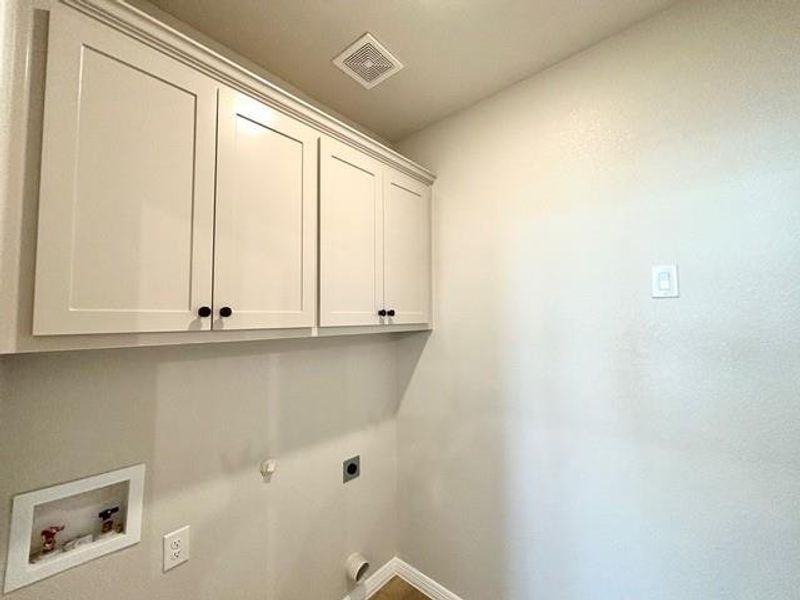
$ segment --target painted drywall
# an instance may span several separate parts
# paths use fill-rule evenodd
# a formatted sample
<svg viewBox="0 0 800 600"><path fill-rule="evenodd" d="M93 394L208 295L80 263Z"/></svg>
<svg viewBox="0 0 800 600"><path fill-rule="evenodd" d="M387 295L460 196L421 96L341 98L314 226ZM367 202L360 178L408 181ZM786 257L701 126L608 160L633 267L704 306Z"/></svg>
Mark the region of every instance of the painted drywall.
<svg viewBox="0 0 800 600"><path fill-rule="evenodd" d="M11 3L4 3L0 8L0 82L11 82L13 75L13 57L14 36L13 27L14 21ZM9 133L11 108L13 97L10 85L3 85L0 89L0 165L8 164L11 143ZM8 174L8 169L0 169L0 190L6 189ZM4 203L0 203L0 219L3 219L3 207Z"/></svg>
<svg viewBox="0 0 800 600"><path fill-rule="evenodd" d="M340 600L348 592L343 560L358 549L378 567L396 554L396 412L398 400L396 341L389 335L362 337L24 355L0 357L0 497L4 516L0 521L0 562L4 567L11 499L14 494L141 462L147 467L142 543L10 594L14 600L129 600L206 599ZM191 561L165 574L161 570L161 535L184 525L191 525ZM360 453L362 476L343 486L341 460ZM258 467L262 459L276 458L278 469L270 483L264 483Z"/></svg>
<svg viewBox="0 0 800 600"><path fill-rule="evenodd" d="M800 291L800 4L794 0L695 0L686 2L401 143L400 149L438 174L435 196L437 326L425 349L413 338L403 342L423 354L403 368L412 374L398 416L401 557L469 600L770 599L797 598L800 591ZM650 266L679 264L681 299L650 299Z"/></svg>
<svg viewBox="0 0 800 600"><path fill-rule="evenodd" d="M18 203L11 203L8 198L22 196L21 164L24 157L24 148L20 142L18 112L25 93L20 88L27 61L22 55L24 47L19 41L18 27L20 23L18 2L1 2L0 7L0 89L0 222L4 225L21 221ZM0 273L3 279L0 288L0 305L8 307L16 300L17 286L11 283L18 273L19 265L17 259L20 252L15 248L16 236L6 234L6 227L0 227ZM0 348L5 347L13 329L13 319L4 313L0 320Z"/></svg>
<svg viewBox="0 0 800 600"><path fill-rule="evenodd" d="M222 2L217 0L152 0L155 4L283 77L306 91L394 141L540 70L663 9L676 0L604 0L600 2L549 0L496 0L333 1L329 0ZM368 91L333 66L331 61L365 32L370 31L406 66L401 72Z"/></svg>

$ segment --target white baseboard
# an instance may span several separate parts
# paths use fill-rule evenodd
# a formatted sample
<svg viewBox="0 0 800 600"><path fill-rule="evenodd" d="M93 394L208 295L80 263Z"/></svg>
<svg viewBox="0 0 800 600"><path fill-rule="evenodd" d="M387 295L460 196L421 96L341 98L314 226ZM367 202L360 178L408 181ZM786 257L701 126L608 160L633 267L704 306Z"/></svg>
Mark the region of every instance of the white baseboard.
<svg viewBox="0 0 800 600"><path fill-rule="evenodd" d="M396 566L395 564L396 558L392 558L360 584L342 600L365 600L371 597L387 583L396 573Z"/></svg>
<svg viewBox="0 0 800 600"><path fill-rule="evenodd" d="M396 574L410 584L428 596L433 600L461 600L461 598L454 593L404 561L395 557Z"/></svg>
<svg viewBox="0 0 800 600"><path fill-rule="evenodd" d="M404 561L395 556L366 579L363 584L360 585L342 600L367 600L375 594L394 576L398 576L433 600L461 600L460 597Z"/></svg>

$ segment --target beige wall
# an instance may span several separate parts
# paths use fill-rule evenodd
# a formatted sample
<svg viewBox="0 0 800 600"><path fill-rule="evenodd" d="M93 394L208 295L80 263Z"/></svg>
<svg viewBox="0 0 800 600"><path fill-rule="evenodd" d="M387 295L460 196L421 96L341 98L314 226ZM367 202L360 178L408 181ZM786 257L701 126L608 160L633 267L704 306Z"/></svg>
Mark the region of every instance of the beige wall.
<svg viewBox="0 0 800 600"><path fill-rule="evenodd" d="M435 200L438 320L401 403L399 427L401 552L411 563L468 599L648 600L771 599L796 597L800 588L800 292L800 4L794 0L699 0L684 3L401 143L400 149L438 174ZM650 299L650 266L674 261L681 267L682 296L678 301Z"/></svg>
<svg viewBox="0 0 800 600"><path fill-rule="evenodd" d="M49 354L0 358L0 498L7 516L0 520L0 564L4 565L10 498L18 492L142 461L148 465L143 543L9 596L16 599L339 599L347 590L339 562L356 547L380 563L394 554L397 534L404 557L469 600L549 598L567 599L788 598L798 590L800 470L800 365L800 308L795 281L800 265L800 169L797 164L800 129L800 7L792 0L687 2L408 140L402 148L436 171L438 329L431 336L379 337ZM160 573L160 534L184 524L192 525L193 560L167 575ZM682 299L662 302L649 299L649 266L674 261L681 265ZM347 488L340 485L340 460L361 451L365 475ZM395 411L400 410L400 534L395 530ZM24 152L15 152L6 193L24 188ZM267 455L279 458L279 471L272 485L263 485L256 464ZM9 143L0 122L0 154Z"/></svg>
<svg viewBox="0 0 800 600"><path fill-rule="evenodd" d="M398 400L395 340L381 335L364 337L43 354L0 358L0 498L4 515L0 522L0 563L4 568L11 497L17 493L144 461L147 467L142 543L10 594L16 600L155 600L164 599L341 600L347 590L342 561L357 549L379 566L396 554L396 458L395 417ZM191 525L191 561L166 574L161 573L161 535L186 524ZM363 476L345 486L341 482L341 460L358 453L362 456ZM264 484L257 465L268 456L279 460L273 482Z"/></svg>

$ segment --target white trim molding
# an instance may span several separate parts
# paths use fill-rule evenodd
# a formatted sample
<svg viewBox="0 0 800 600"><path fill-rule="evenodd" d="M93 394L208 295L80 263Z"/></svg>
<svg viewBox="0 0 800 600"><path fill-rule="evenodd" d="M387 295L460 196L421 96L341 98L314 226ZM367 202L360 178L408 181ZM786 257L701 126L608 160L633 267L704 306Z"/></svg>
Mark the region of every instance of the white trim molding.
<svg viewBox="0 0 800 600"><path fill-rule="evenodd" d="M396 562L400 560L395 557L387 562L360 584L355 587L343 600L365 600L373 596L393 577L397 574L397 567Z"/></svg>
<svg viewBox="0 0 800 600"><path fill-rule="evenodd" d="M371 137L315 107L269 81L207 47L122 0L59 0L64 4L80 11L192 67L305 123L326 134L360 150L427 184L432 184L436 176L428 170Z"/></svg>
<svg viewBox="0 0 800 600"><path fill-rule="evenodd" d="M437 582L398 557L394 557L366 579L364 583L360 585L342 600L365 600L374 596L388 581L397 576L433 600L462 600L460 597Z"/></svg>
<svg viewBox="0 0 800 600"><path fill-rule="evenodd" d="M425 594L433 600L462 600L459 596L412 566L400 559L395 557L397 571L396 574L410 584Z"/></svg>
<svg viewBox="0 0 800 600"><path fill-rule="evenodd" d="M139 543L141 539L145 464L129 467L21 494L14 497L12 512L4 590L6 594L12 591L99 557ZM36 507L121 483L128 483L124 512L124 532L105 538L95 536L93 541L66 552L53 553L52 560L37 564L30 560L32 534L35 523L35 511ZM84 530L80 536L85 536L88 532Z"/></svg>

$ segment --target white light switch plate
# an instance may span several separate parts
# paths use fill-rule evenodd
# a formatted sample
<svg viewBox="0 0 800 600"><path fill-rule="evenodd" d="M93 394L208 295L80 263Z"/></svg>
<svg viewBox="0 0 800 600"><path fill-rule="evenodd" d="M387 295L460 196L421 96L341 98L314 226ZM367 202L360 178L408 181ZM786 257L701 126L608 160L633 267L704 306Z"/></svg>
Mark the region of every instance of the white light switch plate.
<svg viewBox="0 0 800 600"><path fill-rule="evenodd" d="M163 571L165 572L189 560L190 556L190 529L188 525L163 536Z"/></svg>
<svg viewBox="0 0 800 600"><path fill-rule="evenodd" d="M652 298L675 298L679 297L679 291L677 265L661 265L652 267Z"/></svg>

